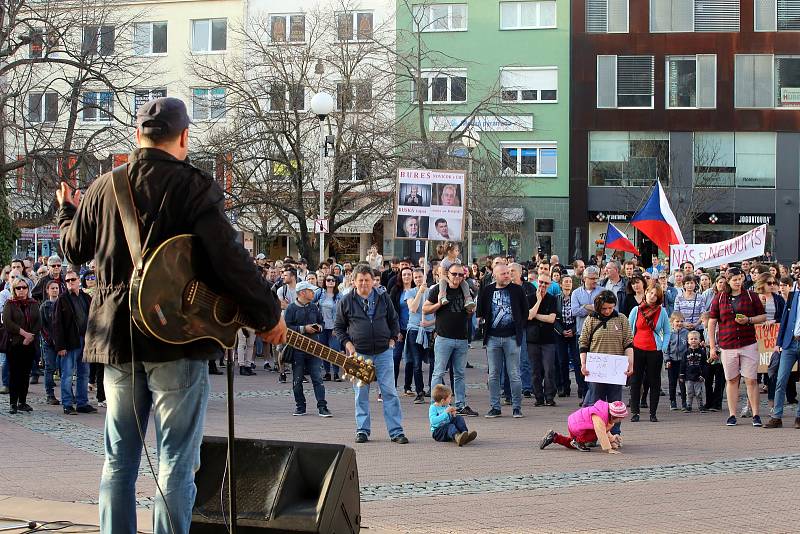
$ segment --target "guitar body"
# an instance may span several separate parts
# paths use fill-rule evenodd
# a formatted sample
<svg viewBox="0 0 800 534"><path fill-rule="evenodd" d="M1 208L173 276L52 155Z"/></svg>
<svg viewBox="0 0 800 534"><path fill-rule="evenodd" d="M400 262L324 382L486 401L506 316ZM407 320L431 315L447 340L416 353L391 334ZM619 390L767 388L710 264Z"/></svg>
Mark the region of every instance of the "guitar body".
<svg viewBox="0 0 800 534"><path fill-rule="evenodd" d="M215 340L222 348L232 348L236 345L237 332L243 325L237 322L238 307L227 299L212 293L197 277L194 267L204 260L201 248L194 235L184 234L170 238L149 254L141 277L132 276L129 303L134 323L144 334L169 344L185 344L204 339Z"/></svg>
<svg viewBox="0 0 800 534"><path fill-rule="evenodd" d="M148 254L141 276L133 275L130 282L129 304L134 324L143 334L169 344L185 344L204 339L214 340L223 348L232 348L236 345L238 329L248 326L246 318L241 315L235 301L213 291L204 281L200 269L209 263L202 246L194 235L184 234L170 238ZM345 374L358 381L368 383L375 380L375 369L372 362L361 357L347 356L290 329L287 333L287 343L297 349L330 362L342 368Z"/></svg>

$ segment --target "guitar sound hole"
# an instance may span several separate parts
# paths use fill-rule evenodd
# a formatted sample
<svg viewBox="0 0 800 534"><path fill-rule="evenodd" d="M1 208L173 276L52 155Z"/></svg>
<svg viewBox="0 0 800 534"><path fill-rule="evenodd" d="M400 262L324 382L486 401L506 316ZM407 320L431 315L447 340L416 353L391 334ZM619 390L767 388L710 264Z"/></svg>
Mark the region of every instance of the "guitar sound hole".
<svg viewBox="0 0 800 534"><path fill-rule="evenodd" d="M227 325L232 323L237 315L238 309L236 304L221 298L219 298L215 301L214 308L214 317L216 321L223 325Z"/></svg>

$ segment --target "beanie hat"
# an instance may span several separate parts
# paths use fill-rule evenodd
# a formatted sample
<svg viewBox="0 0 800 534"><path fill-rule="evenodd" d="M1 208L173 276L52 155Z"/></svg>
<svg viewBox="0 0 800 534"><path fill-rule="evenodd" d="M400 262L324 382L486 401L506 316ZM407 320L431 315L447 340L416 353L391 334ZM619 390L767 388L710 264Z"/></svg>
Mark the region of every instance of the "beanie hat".
<svg viewBox="0 0 800 534"><path fill-rule="evenodd" d="M628 415L628 411L626 406L624 402L620 401L615 401L609 404L609 413L611 417L618 418L624 418Z"/></svg>

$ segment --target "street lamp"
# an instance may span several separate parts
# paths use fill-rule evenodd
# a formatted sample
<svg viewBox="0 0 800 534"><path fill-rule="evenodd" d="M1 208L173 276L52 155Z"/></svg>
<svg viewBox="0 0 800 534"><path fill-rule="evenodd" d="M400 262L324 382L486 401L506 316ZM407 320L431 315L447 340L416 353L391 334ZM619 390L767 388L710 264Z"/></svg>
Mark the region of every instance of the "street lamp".
<svg viewBox="0 0 800 534"><path fill-rule="evenodd" d="M475 130L470 129L465 131L461 138L462 144L468 151L469 156L468 163L468 173L467 177L468 181L472 178L473 168L473 160L472 155L473 151L480 143L480 134ZM467 254L466 263L472 262L472 238L473 222L471 210L468 209L467 216ZM464 196L468 198L468 194Z"/></svg>
<svg viewBox="0 0 800 534"><path fill-rule="evenodd" d="M319 120L319 186L320 202L319 219L323 221L325 214L324 205L325 183L324 175L325 169L324 159L325 155L326 142L324 130L324 124L327 117L334 109L334 101L332 96L325 92L319 92L313 96L310 106L311 111ZM324 231L320 231L319 236L319 261L321 265L325 261L325 235ZM320 228L320 230L328 230L325 228Z"/></svg>

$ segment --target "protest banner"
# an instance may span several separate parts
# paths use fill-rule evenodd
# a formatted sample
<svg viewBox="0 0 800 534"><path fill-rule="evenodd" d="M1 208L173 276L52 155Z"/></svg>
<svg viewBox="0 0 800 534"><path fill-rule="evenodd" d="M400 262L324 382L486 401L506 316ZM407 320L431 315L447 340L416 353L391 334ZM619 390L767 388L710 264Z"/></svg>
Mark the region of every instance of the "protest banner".
<svg viewBox="0 0 800 534"><path fill-rule="evenodd" d="M625 385L627 380L626 372L628 368L628 358L625 356L588 352L586 359L586 365L589 375L584 379L588 382L604 383L609 384Z"/></svg>
<svg viewBox="0 0 800 534"><path fill-rule="evenodd" d="M759 356L758 373L767 373L770 360L777 342L777 338L779 331L780 323L773 323L754 324ZM793 371L797 370L796 362L792 370Z"/></svg>
<svg viewBox="0 0 800 534"><path fill-rule="evenodd" d="M670 271L678 270L684 262L689 261L697 268L715 267L725 263L732 263L760 256L764 254L768 225L764 224L737 237L722 242L707 244L679 244L670 246Z"/></svg>
<svg viewBox="0 0 800 534"><path fill-rule="evenodd" d="M424 240L438 240L461 241L464 235L465 193L466 175L464 171L456 171L417 169L399 169L398 174L395 219L395 239Z"/></svg>

